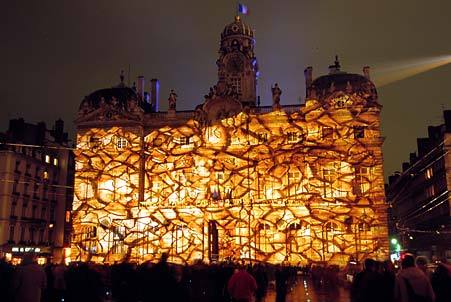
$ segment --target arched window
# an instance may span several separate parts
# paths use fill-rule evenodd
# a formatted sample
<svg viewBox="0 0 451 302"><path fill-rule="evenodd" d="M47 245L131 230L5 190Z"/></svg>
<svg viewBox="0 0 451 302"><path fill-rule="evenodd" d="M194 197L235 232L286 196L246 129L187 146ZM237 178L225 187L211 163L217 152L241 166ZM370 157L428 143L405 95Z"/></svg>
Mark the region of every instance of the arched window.
<svg viewBox="0 0 451 302"><path fill-rule="evenodd" d="M271 237L273 236L271 228L271 224L264 222L258 224L257 241L257 247L261 252L266 253L270 252L272 250L271 245Z"/></svg>
<svg viewBox="0 0 451 302"><path fill-rule="evenodd" d="M335 222L329 221L324 225L323 234L323 243L325 248L325 252L327 253L331 253L338 252L338 249L335 244L335 237L341 234L341 229L339 225Z"/></svg>
<svg viewBox="0 0 451 302"><path fill-rule="evenodd" d="M288 225L287 230L287 253L302 253L307 251L310 245L311 240L310 233L310 226L307 222L304 221L294 222Z"/></svg>

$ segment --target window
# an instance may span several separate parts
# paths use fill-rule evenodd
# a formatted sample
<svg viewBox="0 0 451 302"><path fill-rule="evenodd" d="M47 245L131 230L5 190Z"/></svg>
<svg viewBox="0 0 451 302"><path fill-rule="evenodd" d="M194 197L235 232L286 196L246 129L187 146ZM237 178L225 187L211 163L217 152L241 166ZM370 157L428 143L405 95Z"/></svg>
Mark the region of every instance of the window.
<svg viewBox="0 0 451 302"><path fill-rule="evenodd" d="M182 136L178 138L178 143L181 145L189 145L190 143L190 137L186 136Z"/></svg>
<svg viewBox="0 0 451 302"><path fill-rule="evenodd" d="M39 198L38 193L39 188L38 184L35 183L33 187L33 198L37 199Z"/></svg>
<svg viewBox="0 0 451 302"><path fill-rule="evenodd" d="M435 194L435 189L434 185L431 185L427 187L426 190L426 197L429 198L434 196Z"/></svg>
<svg viewBox="0 0 451 302"><path fill-rule="evenodd" d="M50 163L50 156L49 155L45 155L45 161L46 163Z"/></svg>
<svg viewBox="0 0 451 302"><path fill-rule="evenodd" d="M232 77L231 80L232 87L234 88L236 93L241 94L242 92L241 83L241 79L238 77Z"/></svg>
<svg viewBox="0 0 451 302"><path fill-rule="evenodd" d="M53 164L54 166L58 166L58 158L54 158L53 160Z"/></svg>
<svg viewBox="0 0 451 302"><path fill-rule="evenodd" d="M46 187L44 187L43 191L43 195L42 199L44 200L48 200L48 188Z"/></svg>
<svg viewBox="0 0 451 302"><path fill-rule="evenodd" d="M94 148L100 147L101 145L101 139L98 137L93 136L89 137L89 144L88 142L89 147Z"/></svg>
<svg viewBox="0 0 451 302"><path fill-rule="evenodd" d="M35 178L39 179L40 177L40 169L41 168L37 167L35 169Z"/></svg>
<svg viewBox="0 0 451 302"><path fill-rule="evenodd" d="M17 204L16 201L13 201L11 205L10 215L13 216L15 216L16 208Z"/></svg>
<svg viewBox="0 0 451 302"><path fill-rule="evenodd" d="M335 169L331 168L324 168L323 171L324 191L323 189L324 197L333 197L333 183L336 175L335 174Z"/></svg>
<svg viewBox="0 0 451 302"><path fill-rule="evenodd" d="M39 234L39 243L43 243L44 241L44 229L40 229Z"/></svg>
<svg viewBox="0 0 451 302"><path fill-rule="evenodd" d="M322 138L324 139L328 139L333 138L333 128L328 126L324 126L323 128L322 126Z"/></svg>
<svg viewBox="0 0 451 302"><path fill-rule="evenodd" d="M287 132L287 139L288 143L294 143L298 141L298 133L293 131L291 132Z"/></svg>
<svg viewBox="0 0 451 302"><path fill-rule="evenodd" d="M38 206L34 205L32 207L32 217L33 219L36 218L37 207Z"/></svg>
<svg viewBox="0 0 451 302"><path fill-rule="evenodd" d="M289 190L288 195L289 196L295 195L297 192L297 188L299 187L300 179L300 172L289 172L288 175L288 186Z"/></svg>
<svg viewBox="0 0 451 302"><path fill-rule="evenodd" d="M41 212L41 219L45 219L46 217L46 207L42 207Z"/></svg>
<svg viewBox="0 0 451 302"><path fill-rule="evenodd" d="M117 137L116 140L116 147L119 149L123 149L127 147L127 140L125 138L121 137Z"/></svg>
<svg viewBox="0 0 451 302"><path fill-rule="evenodd" d="M23 194L27 196L29 195L29 183L24 183L24 190Z"/></svg>
<svg viewBox="0 0 451 302"><path fill-rule="evenodd" d="M9 228L9 239L10 241L14 241L15 225L13 224L11 224Z"/></svg>
<svg viewBox="0 0 451 302"><path fill-rule="evenodd" d="M71 214L71 212L67 210L65 216L65 222L68 223L70 222Z"/></svg>
<svg viewBox="0 0 451 302"><path fill-rule="evenodd" d="M273 237L271 229L271 226L267 223L260 223L258 226L257 246L260 251L264 253L267 253L272 251L271 243L270 239Z"/></svg>
<svg viewBox="0 0 451 302"><path fill-rule="evenodd" d="M365 136L365 127L361 126L355 126L354 128L353 126L354 132L354 138L357 139L364 138Z"/></svg>
<svg viewBox="0 0 451 302"><path fill-rule="evenodd" d="M21 228L20 237L20 241L22 242L24 241L26 228L23 226Z"/></svg>
<svg viewBox="0 0 451 302"><path fill-rule="evenodd" d="M30 164L26 164L26 166L25 175L30 176L31 176L30 171L31 165Z"/></svg>
<svg viewBox="0 0 451 302"><path fill-rule="evenodd" d="M357 195L361 195L367 193L370 189L371 168L370 167L366 167L356 166L355 169L355 175L354 194Z"/></svg>
<svg viewBox="0 0 451 302"><path fill-rule="evenodd" d="M48 232L48 241L51 242L53 241L53 229L49 229Z"/></svg>
<svg viewBox="0 0 451 302"><path fill-rule="evenodd" d="M13 184L13 194L19 194L18 190L17 189L18 184L19 180L16 176L14 183Z"/></svg>
<svg viewBox="0 0 451 302"><path fill-rule="evenodd" d="M24 218L26 217L26 213L28 204L27 203L23 203L22 207L22 211L21 215L23 219Z"/></svg>
<svg viewBox="0 0 451 302"><path fill-rule="evenodd" d="M430 167L426 169L425 174L425 178L427 179L431 179L433 176L433 169L434 168Z"/></svg>
<svg viewBox="0 0 451 302"><path fill-rule="evenodd" d="M44 171L43 174L43 178L44 180L48 180L49 176L49 173L46 171Z"/></svg>
<svg viewBox="0 0 451 302"><path fill-rule="evenodd" d="M35 229L33 228L29 228L30 240L31 243L34 243L35 237L34 239L35 235Z"/></svg>
<svg viewBox="0 0 451 302"><path fill-rule="evenodd" d="M260 132L256 134L258 142L261 143L267 142L268 140L268 133L264 132Z"/></svg>
<svg viewBox="0 0 451 302"><path fill-rule="evenodd" d="M15 162L15 171L16 173L20 173L20 161L19 160Z"/></svg>
<svg viewBox="0 0 451 302"><path fill-rule="evenodd" d="M55 221L55 207L53 204L50 209L50 219L51 221Z"/></svg>

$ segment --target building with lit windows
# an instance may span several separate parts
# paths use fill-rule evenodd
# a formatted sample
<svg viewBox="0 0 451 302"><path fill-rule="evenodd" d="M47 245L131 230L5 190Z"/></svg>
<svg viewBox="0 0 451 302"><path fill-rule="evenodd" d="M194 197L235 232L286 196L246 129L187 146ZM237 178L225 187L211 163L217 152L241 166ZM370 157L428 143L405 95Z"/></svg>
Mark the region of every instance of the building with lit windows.
<svg viewBox="0 0 451 302"><path fill-rule="evenodd" d="M0 134L0 254L17 263L27 253L36 253L40 258L40 262L52 259L58 263L64 256L64 247L68 248L70 244L70 212L73 194L74 156L69 147L67 133L64 132L64 124L62 120L57 120L52 130L47 130L45 123L31 124L26 122L22 119L15 119L10 121L8 132Z"/></svg>
<svg viewBox="0 0 451 302"><path fill-rule="evenodd" d="M77 120L77 138L73 217L72 260L110 262L123 260L139 262L156 261L163 252L168 253L170 262L187 263L200 259L207 262L238 259L276 263L326 263L344 265L351 260L361 260L367 257L388 258L387 209L385 202L380 129L380 109L376 89L369 77L369 68L365 66L363 75L341 72L338 60L330 67L330 73L314 79L311 66L305 70L306 104L281 105L281 88L275 83L272 88L273 106L261 106L256 92L258 66L254 51L254 31L238 17L222 31L218 61L218 81L193 111L177 111L177 94L171 90L167 111L159 111L158 80L151 80L149 93L145 92L144 77L138 77L137 87L126 87L122 76L119 85L91 93L81 103Z"/></svg>
<svg viewBox="0 0 451 302"><path fill-rule="evenodd" d="M418 151L410 154L409 162L402 163L402 172L397 172L389 178L389 183L387 193L387 200L392 205L393 227L392 236L400 242L401 248L422 255L427 256L430 260L451 259L451 200L450 196L451 184L451 110L445 110L443 114L444 122L441 126L428 126L428 137L417 139Z"/></svg>

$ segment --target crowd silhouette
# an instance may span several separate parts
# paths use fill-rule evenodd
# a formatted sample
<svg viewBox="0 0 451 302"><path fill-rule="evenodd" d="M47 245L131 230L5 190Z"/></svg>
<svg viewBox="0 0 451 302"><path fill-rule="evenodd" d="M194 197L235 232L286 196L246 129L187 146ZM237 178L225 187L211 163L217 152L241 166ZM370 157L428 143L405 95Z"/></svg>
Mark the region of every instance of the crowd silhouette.
<svg viewBox="0 0 451 302"><path fill-rule="evenodd" d="M167 262L167 255L163 254L159 263L146 262L139 265L131 263L117 263L113 265L104 265L92 263L74 262L67 266L63 264L49 264L42 266L36 264L31 256L26 256L20 265L13 266L3 260L0 263L0 281L1 301L10 302L73 302L77 301L98 302L167 302L264 302L269 290L274 291L275 302L283 302L299 281L308 279L315 287L332 293L332 298L339 287L348 287L351 302L369 302L373 301L400 302L451 302L451 266L445 262L439 263L432 270L426 259L421 257L415 258L411 255L405 255L398 270L390 261L380 262L366 258L362 270L341 270L336 266L318 266L298 267L279 265L258 264L248 265L232 263L205 264L201 262L190 265L175 265Z"/></svg>

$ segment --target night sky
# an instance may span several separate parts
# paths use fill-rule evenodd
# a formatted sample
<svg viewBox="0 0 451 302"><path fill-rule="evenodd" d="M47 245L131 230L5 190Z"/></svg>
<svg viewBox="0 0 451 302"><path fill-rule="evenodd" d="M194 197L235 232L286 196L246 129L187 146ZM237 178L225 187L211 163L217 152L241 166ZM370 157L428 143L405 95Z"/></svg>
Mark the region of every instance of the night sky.
<svg viewBox="0 0 451 302"><path fill-rule="evenodd" d="M139 1L9 1L1 6L0 46L0 93L2 108L0 112L0 130L7 130L8 119L22 117L31 122L46 121L49 128L55 119L63 118L72 138L75 132L74 120L82 98L95 90L116 85L119 81L119 72L131 66L131 83L139 75L160 80L162 111L167 107L167 98L170 89L175 89L179 97L176 109L185 110L192 109L203 100L203 96L217 80L216 65L220 34L225 25L233 21L237 2L221 0ZM303 71L306 66L313 66L314 77L325 74L335 55L339 55L343 71L361 73L362 66L369 65L374 70L383 65L391 64L395 67L401 61L451 54L451 1L443 0L380 0L376 1L350 0L244 1L251 13L243 19L255 30L257 55L261 76L257 85L264 105L271 105L270 86L277 81L282 90L282 104L295 104L303 101L305 91ZM451 108L451 64L378 88L380 102L384 107L382 113L383 136L387 137L384 145L385 175L398 170L411 152L416 150L416 138L427 135L427 126L442 123L442 108Z"/></svg>

